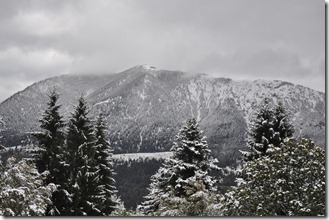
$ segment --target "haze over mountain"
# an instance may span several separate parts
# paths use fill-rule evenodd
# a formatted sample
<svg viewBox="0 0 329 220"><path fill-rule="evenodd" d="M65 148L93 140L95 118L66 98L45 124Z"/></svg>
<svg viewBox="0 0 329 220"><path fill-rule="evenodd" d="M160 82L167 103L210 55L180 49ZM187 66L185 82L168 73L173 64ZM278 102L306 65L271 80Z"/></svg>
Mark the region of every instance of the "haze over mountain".
<svg viewBox="0 0 329 220"><path fill-rule="evenodd" d="M226 78L216 78L203 74L191 74L179 71L161 70L145 65L141 65L129 69L120 73L99 75L65 75L49 78L33 84L22 91L15 94L0 104L0 133L2 144L9 147L21 144L27 133L39 130L39 124L38 120L44 112L50 91L54 88L60 95L59 102L62 106L61 112L67 119L81 94L85 97L90 107L90 117L94 118L100 111L106 116L111 144L117 153L150 152L169 151L178 131L187 118L194 116L200 122L200 126L207 138L208 143L213 155L219 158L221 165L233 164L236 158L240 156L239 150L246 148L245 137L249 120L262 102L265 96L271 98L276 105L280 99L291 114L291 119L295 127L295 137L305 137L313 139L318 145L325 146L325 94L321 92L302 86L278 80L272 81L261 80L249 81L236 81Z"/></svg>

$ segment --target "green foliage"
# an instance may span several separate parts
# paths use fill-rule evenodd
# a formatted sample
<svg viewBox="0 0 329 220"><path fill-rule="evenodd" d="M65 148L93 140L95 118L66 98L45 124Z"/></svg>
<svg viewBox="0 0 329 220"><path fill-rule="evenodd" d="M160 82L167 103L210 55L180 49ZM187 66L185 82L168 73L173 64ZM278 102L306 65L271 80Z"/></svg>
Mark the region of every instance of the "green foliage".
<svg viewBox="0 0 329 220"><path fill-rule="evenodd" d="M274 147L269 149L268 156L263 156L247 163L243 170L244 181L233 192L226 194L225 198L221 201L224 205L222 207L223 213L228 216L281 216L285 215L294 216L308 216L325 215L326 200L325 197L325 151L310 140L303 139L299 142L291 140L287 141L280 147Z"/></svg>

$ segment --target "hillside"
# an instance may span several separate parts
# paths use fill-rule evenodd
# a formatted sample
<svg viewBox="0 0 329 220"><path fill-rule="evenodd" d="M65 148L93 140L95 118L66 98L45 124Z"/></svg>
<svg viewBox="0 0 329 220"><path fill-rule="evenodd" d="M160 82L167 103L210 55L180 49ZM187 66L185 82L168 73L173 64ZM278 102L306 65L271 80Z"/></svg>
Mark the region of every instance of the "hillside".
<svg viewBox="0 0 329 220"><path fill-rule="evenodd" d="M111 144L117 153L152 152L168 151L179 129L187 118L194 116L200 121L200 126L206 136L210 149L223 165L232 164L240 155L238 149L245 149L245 134L248 122L254 111L258 108L264 97L271 98L275 105L280 99L291 114L293 123L295 127L295 137L308 137L323 147L325 143L325 94L302 86L280 81L267 81L263 80L249 81L236 81L225 78L216 78L203 74L191 74L178 71L161 70L144 65L134 67L120 73L104 75L64 75L47 79L36 83L30 86L23 91L15 94L0 104L0 117L3 121L0 128L2 139L2 144L9 147L21 144L22 140L26 140L26 133L38 131L38 121L46 106L48 92L55 88L60 94L61 113L67 118L81 95L85 96L91 109L90 115L93 119L99 111L103 111L107 119L109 126Z"/></svg>

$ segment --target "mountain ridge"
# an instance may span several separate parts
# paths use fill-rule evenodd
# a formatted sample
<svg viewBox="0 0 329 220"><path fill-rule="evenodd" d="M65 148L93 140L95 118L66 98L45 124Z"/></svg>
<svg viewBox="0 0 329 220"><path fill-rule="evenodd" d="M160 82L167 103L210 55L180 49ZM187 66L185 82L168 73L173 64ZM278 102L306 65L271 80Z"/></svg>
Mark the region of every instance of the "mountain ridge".
<svg viewBox="0 0 329 220"><path fill-rule="evenodd" d="M296 129L295 136L311 138L324 147L325 140L325 102L324 93L302 86L279 80L256 80L252 81L213 77L205 74L191 74L181 71L161 70L145 65L139 65L126 70L120 73L99 75L63 75L46 79L35 83L24 90L15 94L0 104L0 116L5 124L0 127L0 136L6 137L3 145L18 143L7 137L19 140L18 136L23 135L27 132L38 130L38 120L46 107L47 96L52 88L56 88L60 95L61 113L67 118L75 105L78 99L83 93L90 107L90 115L93 119L101 110L105 113L109 127L109 137L116 152L122 153L145 152L156 152L169 150L179 129L187 118L193 116L197 118L214 155L223 160L225 164L232 164L239 154L239 150L245 148L245 136L250 118L265 97L270 97L275 105L280 99L291 114L293 123Z"/></svg>

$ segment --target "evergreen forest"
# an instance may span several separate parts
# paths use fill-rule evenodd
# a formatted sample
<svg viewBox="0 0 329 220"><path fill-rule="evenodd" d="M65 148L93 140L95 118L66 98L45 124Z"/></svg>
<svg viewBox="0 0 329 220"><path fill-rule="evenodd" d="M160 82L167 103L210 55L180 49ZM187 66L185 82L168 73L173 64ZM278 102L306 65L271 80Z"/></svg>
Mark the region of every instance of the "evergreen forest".
<svg viewBox="0 0 329 220"><path fill-rule="evenodd" d="M146 159L121 161L113 159L113 152L107 129L110 125L100 111L96 118L90 118L88 104L84 98L80 97L68 120L64 120L59 110L62 106L58 104L59 95L54 91L49 94L47 106L39 120L40 132L33 132L38 144L30 148L28 152L22 152L20 148L8 150L1 146L0 183L0 215L7 216L322 216L326 215L325 150L309 139L301 137L294 138L294 128L290 120L290 116L281 102L274 106L269 98L265 98L260 108L255 110L253 117L250 119L246 136L248 149L241 152L241 160L238 167L220 167L218 158L214 158L196 118L190 117L177 133L171 147L172 157L160 159Z"/></svg>

